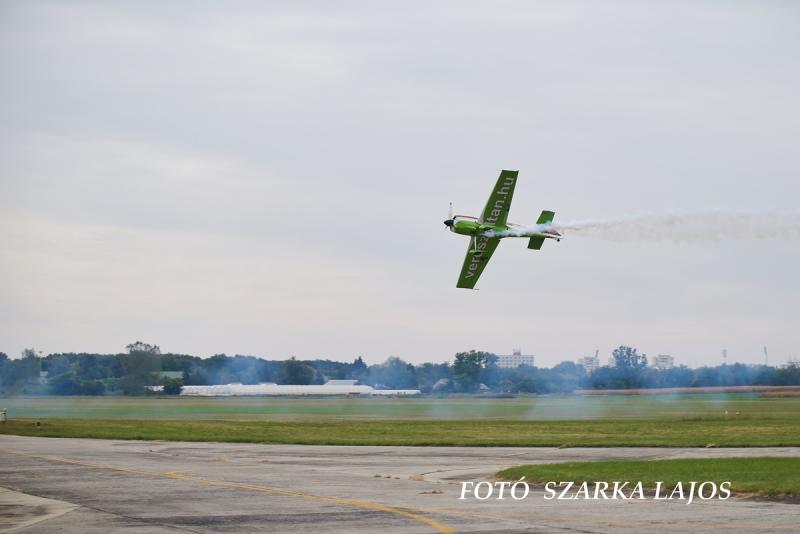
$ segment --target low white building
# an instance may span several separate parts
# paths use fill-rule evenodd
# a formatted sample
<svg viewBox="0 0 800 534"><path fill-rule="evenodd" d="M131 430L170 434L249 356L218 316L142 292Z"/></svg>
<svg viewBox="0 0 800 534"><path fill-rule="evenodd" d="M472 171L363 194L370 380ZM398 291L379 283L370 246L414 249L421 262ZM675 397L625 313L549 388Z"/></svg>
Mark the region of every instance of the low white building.
<svg viewBox="0 0 800 534"><path fill-rule="evenodd" d="M355 380L334 380L322 385L280 385L273 383L261 383L253 385L247 385L239 383L220 385L195 385L183 386L181 396L359 396L363 395L374 396L412 396L421 394L420 390L384 390L376 389L366 385L357 385Z"/></svg>

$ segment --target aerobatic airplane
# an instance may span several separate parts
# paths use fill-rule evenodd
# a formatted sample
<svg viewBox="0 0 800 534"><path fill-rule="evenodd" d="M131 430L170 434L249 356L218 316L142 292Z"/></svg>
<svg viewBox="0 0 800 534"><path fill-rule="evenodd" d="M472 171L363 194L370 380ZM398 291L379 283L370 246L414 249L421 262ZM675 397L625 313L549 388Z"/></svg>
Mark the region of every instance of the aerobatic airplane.
<svg viewBox="0 0 800 534"><path fill-rule="evenodd" d="M534 227L524 227L507 222L510 207L519 171L502 170L498 180L480 217L478 218L462 215L453 216L451 203L448 219L443 222L452 232L470 236L469 246L457 284L458 288L473 289L477 281L501 239L508 237L529 237L528 249L539 250L546 239L554 239L559 242L562 238L560 233L549 227L554 217L554 211L542 211Z"/></svg>

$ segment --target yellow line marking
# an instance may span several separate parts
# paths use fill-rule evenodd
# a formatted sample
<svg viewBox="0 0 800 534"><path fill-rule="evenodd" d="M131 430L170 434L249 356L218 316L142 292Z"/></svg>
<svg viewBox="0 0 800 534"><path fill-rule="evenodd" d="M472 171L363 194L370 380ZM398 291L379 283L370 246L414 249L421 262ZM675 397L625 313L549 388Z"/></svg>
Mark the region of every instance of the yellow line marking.
<svg viewBox="0 0 800 534"><path fill-rule="evenodd" d="M2 449L5 451L17 455L97 469L105 469L135 475L178 480L213 486L247 490L293 497L298 497L365 509L380 511L405 517L426 524L442 534L454 534L454 530L440 521L413 512L408 509L359 500L316 495L308 493L291 491L283 489L256 485L182 475L175 471L165 473L148 471L105 464L99 464L61 457L53 455L42 455L19 450Z"/></svg>
<svg viewBox="0 0 800 534"><path fill-rule="evenodd" d="M187 469L183 469L165 472L164 475L168 477L173 477L180 474L181 473L185 473L193 471L197 471L198 468L185 468Z"/></svg>

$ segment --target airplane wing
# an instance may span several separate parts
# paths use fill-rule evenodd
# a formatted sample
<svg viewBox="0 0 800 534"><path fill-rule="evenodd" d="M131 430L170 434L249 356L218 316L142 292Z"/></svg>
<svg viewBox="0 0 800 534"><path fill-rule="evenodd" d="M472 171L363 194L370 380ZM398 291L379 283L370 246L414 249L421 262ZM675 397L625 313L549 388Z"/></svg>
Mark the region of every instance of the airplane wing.
<svg viewBox="0 0 800 534"><path fill-rule="evenodd" d="M481 274L500 241L498 238L490 238L482 236L470 238L468 249L456 287L473 289Z"/></svg>
<svg viewBox="0 0 800 534"><path fill-rule="evenodd" d="M505 225L507 221L510 207L518 175L518 171L506 170L502 170L499 177L479 220L479 222L495 225Z"/></svg>

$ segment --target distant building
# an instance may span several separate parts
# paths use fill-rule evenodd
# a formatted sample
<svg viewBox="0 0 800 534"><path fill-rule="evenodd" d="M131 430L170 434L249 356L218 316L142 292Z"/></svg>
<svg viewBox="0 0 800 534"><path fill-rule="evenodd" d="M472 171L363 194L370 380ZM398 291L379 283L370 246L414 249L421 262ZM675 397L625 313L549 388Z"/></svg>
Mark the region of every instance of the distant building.
<svg viewBox="0 0 800 534"><path fill-rule="evenodd" d="M587 357L578 358L577 365L582 366L587 373L591 373L600 367L599 356L587 356Z"/></svg>
<svg viewBox="0 0 800 534"><path fill-rule="evenodd" d="M674 367L674 360L673 356L660 354L656 356L652 364L653 367L660 370L666 370L670 369Z"/></svg>
<svg viewBox="0 0 800 534"><path fill-rule="evenodd" d="M353 380L346 380L347 384L333 384L329 382L323 385L279 385L272 383L263 383L251 385L246 385L239 383L235 383L220 385L195 385L183 386L180 396L358 396L362 395L369 396L413 396L421 394L420 390L413 389L405 390L390 390L376 389L370 386L364 385L348 384L352 382L358 382ZM163 391L163 386L152 386L148 388L155 392Z"/></svg>
<svg viewBox="0 0 800 534"><path fill-rule="evenodd" d="M497 366L501 368L516 368L523 365L534 367L534 355L525 355L521 354L521 350L518 349L513 351L511 355L497 355Z"/></svg>

